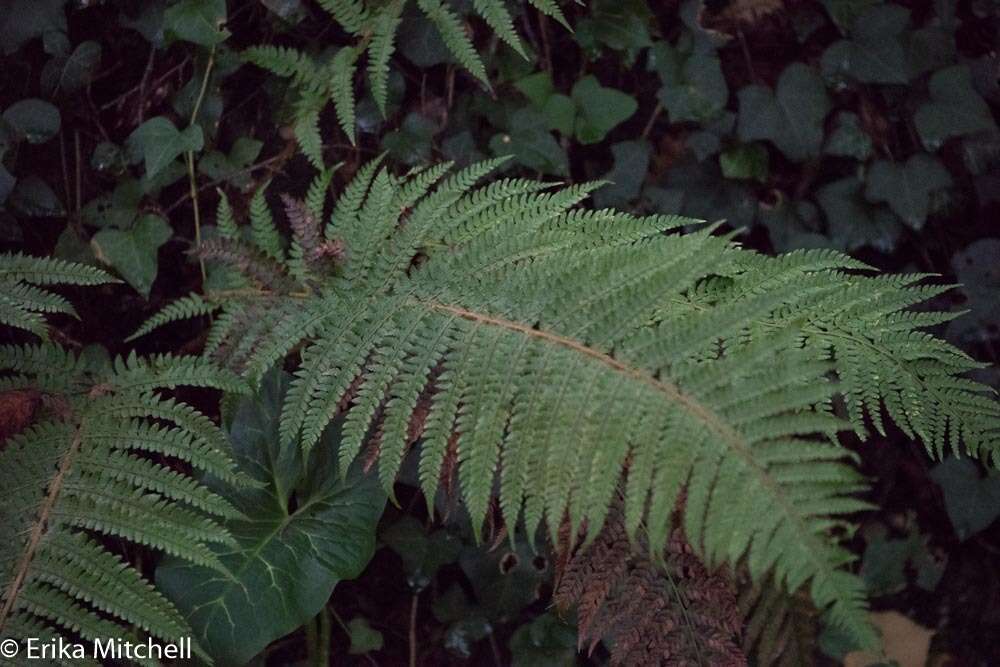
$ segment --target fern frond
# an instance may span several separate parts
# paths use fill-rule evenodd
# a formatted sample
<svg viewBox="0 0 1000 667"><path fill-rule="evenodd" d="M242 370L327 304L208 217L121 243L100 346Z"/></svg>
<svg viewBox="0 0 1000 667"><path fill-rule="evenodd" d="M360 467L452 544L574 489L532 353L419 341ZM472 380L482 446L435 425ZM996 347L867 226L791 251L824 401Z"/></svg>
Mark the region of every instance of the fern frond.
<svg viewBox="0 0 1000 667"><path fill-rule="evenodd" d="M356 142L355 131L356 122L355 111L354 77L360 50L354 47L344 47L337 52L330 64L329 81L329 90L335 109L338 122L352 145Z"/></svg>
<svg viewBox="0 0 1000 667"><path fill-rule="evenodd" d="M149 318L132 334L124 340L129 342L147 334L165 325L182 320L209 315L218 310L219 305L204 301L199 294L190 294L171 303Z"/></svg>
<svg viewBox="0 0 1000 667"><path fill-rule="evenodd" d="M279 76L291 78L294 83L308 84L316 79L317 73L315 64L309 56L295 49L280 46L264 45L251 46L242 52L242 57L245 61L267 70Z"/></svg>
<svg viewBox="0 0 1000 667"><path fill-rule="evenodd" d="M623 525L631 540L641 533L654 554L668 542L678 497L686 497L680 525L707 566L744 561L756 582L769 576L782 590L806 589L828 620L862 646L873 642L862 582L847 568L853 556L837 542L852 514L871 508L856 495L866 486L835 436L883 410L937 451L946 446L997 457L997 403L983 387L962 376L977 364L918 328L937 319L914 316L907 308L937 292L914 277L878 277L865 265L830 251L806 251L772 259L741 249L710 226L679 234L699 222L667 216L640 218L610 211L575 211L596 185L588 184L550 191L529 181L507 180L475 187L499 162L478 163L447 178L442 169L419 170L402 179L390 174L376 161L364 166L339 197L324 236L344 243L343 271L296 287L290 281L224 306L214 336L235 367L254 382L294 348L301 348L301 362L286 396L280 423L281 439L312 447L333 418L345 412L340 455L346 465L372 436L379 438L379 477L389 490L416 433L421 436L419 478L431 503L445 468L456 459L460 492L473 519L481 522L496 490L505 522L533 532L543 521L553 537L565 522L594 536L605 522L620 478L624 475ZM834 417L833 401L839 394L848 403L849 422Z"/></svg>
<svg viewBox="0 0 1000 667"><path fill-rule="evenodd" d="M522 44L513 27L513 20L505 5L503 0L473 0L473 6L475 10L494 31L498 37L516 51L521 57L528 58Z"/></svg>
<svg viewBox="0 0 1000 667"><path fill-rule="evenodd" d="M346 30L353 34L360 33L369 19L369 11L363 0L318 0L321 7L332 15L337 22Z"/></svg>
<svg viewBox="0 0 1000 667"><path fill-rule="evenodd" d="M556 20L568 30L572 30L556 0L528 0L530 4L536 8L540 12Z"/></svg>
<svg viewBox="0 0 1000 667"><path fill-rule="evenodd" d="M204 565L221 568L214 548L235 543L221 521L240 514L229 502L192 477L143 455L153 453L188 463L220 478L248 484L235 470L223 433L209 420L188 405L159 397L156 392L185 384L245 392L246 383L198 358L155 357L118 359L102 371L88 367L53 345L0 349L0 372L17 375L51 391L50 368L39 367L42 360L54 361L76 379L62 381L64 391L49 397L57 407L28 429L10 439L0 453L0 595L0 633L26 639L24 632L106 639L115 637L137 642L136 632L175 643L192 634L182 615L132 566L103 547L96 538L114 537ZM209 657L196 647L203 660Z"/></svg>
<svg viewBox="0 0 1000 667"><path fill-rule="evenodd" d="M303 154L316 169L322 170L324 166L322 151L322 139L319 127L320 114L323 107L326 103L325 95L319 91L307 91L302 92L299 98L294 105L293 132Z"/></svg>
<svg viewBox="0 0 1000 667"><path fill-rule="evenodd" d="M395 42L396 32L401 20L403 5L402 0L393 0L380 8L372 20L373 25L372 29L371 40L368 46L368 73L372 95L377 106L383 117L385 116L388 92L389 61L395 49Z"/></svg>
<svg viewBox="0 0 1000 667"><path fill-rule="evenodd" d="M71 304L63 297L40 287L60 284L86 286L119 282L97 268L56 259L31 257L19 254L0 254L0 324L32 333L45 340L48 335L45 314L62 313L77 316Z"/></svg>
<svg viewBox="0 0 1000 667"><path fill-rule="evenodd" d="M468 35L465 27L456 14L452 11L440 0L418 0L418 5L421 10L436 27L446 47L455 57L462 66L488 87L489 83L485 68Z"/></svg>

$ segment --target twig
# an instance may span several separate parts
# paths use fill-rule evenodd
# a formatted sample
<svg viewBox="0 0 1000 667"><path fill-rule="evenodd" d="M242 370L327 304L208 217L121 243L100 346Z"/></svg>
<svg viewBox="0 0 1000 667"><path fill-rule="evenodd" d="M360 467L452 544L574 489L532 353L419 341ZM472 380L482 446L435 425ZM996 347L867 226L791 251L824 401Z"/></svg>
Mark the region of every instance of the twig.
<svg viewBox="0 0 1000 667"><path fill-rule="evenodd" d="M75 166L76 188L76 206L75 210L76 218L79 219L82 206L81 161L81 152L79 131L75 130L74 134L75 152L75 158L76 162Z"/></svg>
<svg viewBox="0 0 1000 667"><path fill-rule="evenodd" d="M154 66L156 49L154 45L150 50L150 53L144 73L138 87L138 103L136 108L134 124L137 126L142 123L144 112L144 106L143 101L145 97L146 88Z"/></svg>
<svg viewBox="0 0 1000 667"><path fill-rule="evenodd" d="M200 210L198 199L198 190L194 166L194 151L188 151L186 155L191 199L193 207L195 231L195 245L201 245ZM189 126L194 125L205 95L215 59L216 48L214 45L210 52L200 90L191 115ZM203 282L207 279L204 259L199 256L199 264Z"/></svg>
<svg viewBox="0 0 1000 667"><path fill-rule="evenodd" d="M641 139L647 139L655 122L664 109L662 102L658 101L641 133Z"/></svg>
<svg viewBox="0 0 1000 667"><path fill-rule="evenodd" d="M416 667L417 663L417 648L416 625L418 607L419 593L414 593L412 599L409 622L409 667Z"/></svg>
<svg viewBox="0 0 1000 667"><path fill-rule="evenodd" d="M760 83L760 82L752 62L751 56L745 36L741 28L738 28L738 35L748 72L753 82Z"/></svg>

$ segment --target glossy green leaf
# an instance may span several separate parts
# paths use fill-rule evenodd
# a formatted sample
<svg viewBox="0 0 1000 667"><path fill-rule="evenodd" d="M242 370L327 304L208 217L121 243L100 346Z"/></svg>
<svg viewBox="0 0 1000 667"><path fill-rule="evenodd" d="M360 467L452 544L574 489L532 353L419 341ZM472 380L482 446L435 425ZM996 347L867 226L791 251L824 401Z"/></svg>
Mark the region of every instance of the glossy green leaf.
<svg viewBox="0 0 1000 667"><path fill-rule="evenodd" d="M153 214L147 214L138 219L132 227L124 230L108 228L100 230L91 240L91 244L98 258L118 271L125 280L144 297L148 298L152 284L157 275L158 261L157 257L159 248L171 238L172 230L168 223L160 216Z"/></svg>
<svg viewBox="0 0 1000 667"><path fill-rule="evenodd" d="M963 541L991 525L1000 515L1000 476L994 473L983 477L978 465L971 459L952 457L935 466L929 475L940 486L944 496L945 507L947 511L956 535Z"/></svg>
<svg viewBox="0 0 1000 667"><path fill-rule="evenodd" d="M822 57L822 70L825 76L831 79L848 79L863 83L904 84L908 81L910 71L902 35L909 21L909 10L894 4L885 4L871 7L857 18L851 30L849 39L839 40L826 49Z"/></svg>
<svg viewBox="0 0 1000 667"><path fill-rule="evenodd" d="M210 178L217 180L224 180L239 188L246 189L254 182L248 169L259 156L263 143L257 140L246 137L239 137L233 144L228 156L220 151L213 151L204 155L198 163L198 170Z"/></svg>
<svg viewBox="0 0 1000 667"><path fill-rule="evenodd" d="M25 43L48 32L65 32L67 28L64 6L67 0L6 0L0 7L0 46L5 54L15 53Z"/></svg>
<svg viewBox="0 0 1000 667"><path fill-rule="evenodd" d="M571 667L577 664L577 629L550 612L537 617L529 623L521 625L514 633L509 642L513 667Z"/></svg>
<svg viewBox="0 0 1000 667"><path fill-rule="evenodd" d="M249 519L229 522L227 526L238 541L238 548L216 552L229 574L224 574L174 559L166 559L157 570L157 582L161 590L181 609L207 651L221 664L244 664L270 643L309 621L324 607L337 582L356 577L365 567L375 550L375 528L386 499L376 480L353 469L342 482L336 468L336 433L329 433L304 462L298 445L279 447L278 418L289 377L273 372L264 378L260 396L242 399L235 412L230 430L233 452L241 469L260 483L260 488L247 490L219 489Z"/></svg>
<svg viewBox="0 0 1000 667"><path fill-rule="evenodd" d="M703 47L694 47L685 51L661 40L648 51L648 67L659 74L662 85L656 96L666 109L671 122L693 121L703 123L709 123L722 112L729 98L729 92L718 55L714 50Z"/></svg>
<svg viewBox="0 0 1000 667"><path fill-rule="evenodd" d="M904 163L895 163L885 160L878 160L872 166L867 177L865 195L872 202L887 202L892 210L912 228L921 229L929 213L931 193L950 186L952 182L950 175L939 160L927 154L920 153L913 156Z"/></svg>
<svg viewBox="0 0 1000 667"><path fill-rule="evenodd" d="M800 162L819 155L824 136L823 122L830 108L830 102L823 83L817 73L803 63L796 62L788 66L782 73L774 90L758 85L748 86L739 91L739 109L738 132L740 139L746 142L758 140L769 140L791 160Z"/></svg>
<svg viewBox="0 0 1000 667"><path fill-rule="evenodd" d="M724 177L732 179L749 180L754 180L762 183L766 182L769 174L769 158L766 148L759 144L740 144L722 152L719 157L720 166Z"/></svg>
<svg viewBox="0 0 1000 667"><path fill-rule="evenodd" d="M530 169L557 176L566 176L569 172L568 158L565 150L552 134L545 116L532 108L522 108L513 113L510 119L510 131L496 134L490 140L490 149L495 156L512 155L517 162Z"/></svg>
<svg viewBox="0 0 1000 667"><path fill-rule="evenodd" d="M393 158L404 164L414 166L425 162L430 159L433 138L438 129L437 125L423 114L411 111L404 119L399 129L387 134L382 140L382 148L390 153Z"/></svg>
<svg viewBox="0 0 1000 667"><path fill-rule="evenodd" d="M629 118L637 111L638 104L634 97L613 88L602 86L594 76L587 76L574 83L571 96L577 106L578 112L575 125L575 135L581 143L588 144L600 142L615 127Z"/></svg>
<svg viewBox="0 0 1000 667"><path fill-rule="evenodd" d="M934 153L948 138L967 135L983 131L995 130L996 126L989 107L979 94L973 89L970 71L966 65L956 65L936 72L929 81L930 100L919 107L914 117L914 122L925 148Z"/></svg>
<svg viewBox="0 0 1000 667"><path fill-rule="evenodd" d="M225 0L181 0L166 9L164 16L164 27L167 32L182 40L191 42L207 47L213 47L227 39L230 34L224 27L227 16Z"/></svg>
<svg viewBox="0 0 1000 667"><path fill-rule="evenodd" d="M442 528L429 533L418 520L411 516L405 516L386 528L381 535L381 540L402 559L408 583L411 589L416 592L424 590L430 583L440 568L455 561L458 557L462 547L461 542Z"/></svg>
<svg viewBox="0 0 1000 667"><path fill-rule="evenodd" d="M824 152L830 155L853 158L860 161L866 160L872 154L872 140L862 127L858 115L852 112L839 112L836 117L836 121L833 131L828 135L824 148Z"/></svg>
<svg viewBox="0 0 1000 667"><path fill-rule="evenodd" d="M10 208L21 215L29 217L57 217L65 214L65 210L61 201L54 191L47 183L37 176L31 175L24 178L18 179L11 192L7 203Z"/></svg>
<svg viewBox="0 0 1000 667"><path fill-rule="evenodd" d="M615 161L612 169L601 178L609 183L593 193L594 201L597 207L623 206L637 197L647 173L652 148L648 142L644 140L618 142L610 147Z"/></svg>
<svg viewBox="0 0 1000 667"><path fill-rule="evenodd" d="M196 125L191 126L182 131L177 130L173 123L163 116L157 116L145 122L132 133L127 140L127 145L131 153L143 157L147 177L153 177L184 152L201 150L203 146L203 135L200 127Z"/></svg>
<svg viewBox="0 0 1000 667"><path fill-rule="evenodd" d="M61 118L59 110L53 105L47 101L35 98L27 98L14 103L4 111L3 118L18 136L33 144L43 143L54 137L59 132L61 125Z"/></svg>
<svg viewBox="0 0 1000 667"><path fill-rule="evenodd" d="M368 620L362 617L358 617L350 620L346 625L350 635L350 644L349 653L352 655L361 655L376 651L381 650L383 646L383 637L382 633L372 628Z"/></svg>
<svg viewBox="0 0 1000 667"><path fill-rule="evenodd" d="M833 246L844 251L850 251L868 245L885 252L891 251L901 230L898 220L885 206L875 205L867 201L863 195L863 183L855 177L846 177L823 186L816 191L816 200L822 209L826 220L827 232Z"/></svg>
<svg viewBox="0 0 1000 667"><path fill-rule="evenodd" d="M41 72L40 82L43 91L47 96L70 95L77 92L89 83L96 72L101 60L102 46L96 41L86 41L81 43L67 56L57 56L48 61Z"/></svg>

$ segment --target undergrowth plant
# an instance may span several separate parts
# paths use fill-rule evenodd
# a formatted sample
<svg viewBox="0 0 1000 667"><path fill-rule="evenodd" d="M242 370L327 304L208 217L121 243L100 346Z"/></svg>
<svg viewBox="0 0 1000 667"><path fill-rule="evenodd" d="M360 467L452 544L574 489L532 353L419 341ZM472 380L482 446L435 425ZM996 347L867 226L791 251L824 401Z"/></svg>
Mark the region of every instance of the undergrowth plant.
<svg viewBox="0 0 1000 667"><path fill-rule="evenodd" d="M333 102L339 124L351 143L355 142L355 105L354 82L359 66L359 60L364 55L371 94L380 112L385 115L388 96L389 66L406 2L402 0L380 3L363 0L321 0L320 4L340 27L355 39L355 43L341 48L331 57L319 61L299 49L267 45L252 46L243 52L244 59L282 77L290 78L297 96L294 105L294 132L304 155L318 168L323 167L322 146L319 125L320 113L329 101ZM463 21L447 2L440 0L415 0L420 12L433 24L449 53L485 87L491 88L487 72ZM472 4L474 12L492 29L497 37L523 57L527 57L525 49L514 28L512 17L504 0L475 0ZM566 28L570 27L555 0L528 0L526 4L555 19Z"/></svg>
<svg viewBox="0 0 1000 667"><path fill-rule="evenodd" d="M363 167L341 193L324 226L325 174L316 180L304 202L285 198L292 238L287 244L270 218L258 209L247 241L225 202L219 207L218 238L201 244L199 256L237 268L244 282L227 291L185 297L154 317L139 333L181 318L216 312L205 352L254 383L293 352L299 360L281 413L280 438L309 452L333 418L342 414L341 471L361 452L377 464L379 478L389 495L410 446L419 441L419 478L428 502L434 502L445 461L456 458L460 494L476 527L496 508L507 527L532 535L543 524L554 543L563 524L593 540L600 532L622 477L624 532L654 555L663 553L682 491L682 530L706 565L741 564L757 582L768 576L789 593L804 587L829 623L862 647L877 643L868 619L865 587L850 566L855 557L839 542L854 531L851 516L873 507L859 496L868 488L836 434L883 431L885 416L937 458L950 450L997 463L1000 409L988 389L963 376L982 365L923 330L954 315L911 308L946 289L920 274L879 275L865 264L831 250L804 250L770 258L742 248L716 227L674 216L635 217L614 210L577 208L600 183L558 188L534 180L504 179L477 186L501 161L482 162L451 174L446 163L398 177L376 160Z"/></svg>
<svg viewBox="0 0 1000 667"><path fill-rule="evenodd" d="M182 614L143 576L137 554L147 549L224 571L212 546L234 543L222 522L241 513L192 473L209 475L221 482L245 487L251 481L235 470L224 435L204 414L164 392L185 384L242 393L245 382L201 358L164 356L142 359L133 355L110 363L47 343L0 346L0 391L8 403L16 397L31 411L30 427L2 442L0 461L0 636L47 642L56 638L138 642L147 636L178 644L192 633ZM6 254L0 258L0 281L4 286L4 323L44 337L45 325L36 312L73 312L65 298L37 286L61 284L93 285L111 281L109 276L91 267L48 259ZM5 652L1 664L21 664ZM203 659L211 660L195 642L194 649Z"/></svg>

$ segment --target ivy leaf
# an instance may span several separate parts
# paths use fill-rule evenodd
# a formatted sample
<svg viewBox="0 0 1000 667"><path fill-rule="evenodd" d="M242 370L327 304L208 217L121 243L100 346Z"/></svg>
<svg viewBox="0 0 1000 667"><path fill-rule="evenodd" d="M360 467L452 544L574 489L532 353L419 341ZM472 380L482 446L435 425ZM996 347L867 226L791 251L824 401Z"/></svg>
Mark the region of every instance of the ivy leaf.
<svg viewBox="0 0 1000 667"><path fill-rule="evenodd" d="M521 625L512 636L509 643L512 659L512 667L571 667L577 664L577 633L575 627L566 623L550 612L539 616L529 623Z"/></svg>
<svg viewBox="0 0 1000 667"><path fill-rule="evenodd" d="M233 144L228 156L219 151L213 151L202 157L198 164L198 170L210 178L218 180L225 180L239 188L246 189L254 182L247 169L257 158L263 145L260 141L245 137L239 137Z"/></svg>
<svg viewBox="0 0 1000 667"><path fill-rule="evenodd" d="M929 81L930 101L923 104L916 112L914 119L917 130L926 149L931 152L936 151L948 138L997 129L990 110L986 103L973 88L970 71L966 65L956 65L936 72Z"/></svg>
<svg viewBox="0 0 1000 667"><path fill-rule="evenodd" d="M885 207L872 204L863 197L863 182L852 176L835 181L820 188L816 193L816 199L825 214L828 234L834 247L844 251L850 251L868 245L885 252L891 251L900 232L899 220Z"/></svg>
<svg viewBox="0 0 1000 667"><path fill-rule="evenodd" d="M657 71L663 84L656 96L668 111L671 122L693 121L706 124L720 115L728 100L729 92L718 55L712 49L703 47L693 48L686 52L665 42L657 42L649 51L648 60L649 68Z"/></svg>
<svg viewBox="0 0 1000 667"><path fill-rule="evenodd" d="M172 229L160 215L148 214L138 219L133 226L126 230L108 228L100 230L91 240L91 245L98 259L115 268L128 283L147 299L157 274L159 248L172 237Z"/></svg>
<svg viewBox="0 0 1000 667"><path fill-rule="evenodd" d="M65 210L58 197L49 185L37 176L31 175L17 181L10 195L8 203L11 209L27 217L57 217L65 215Z"/></svg>
<svg viewBox="0 0 1000 667"><path fill-rule="evenodd" d="M651 151L651 145L645 140L620 142L612 145L611 150L614 157L613 168L601 178L609 183L593 193L595 205L601 207L623 206L637 197L647 173Z"/></svg>
<svg viewBox="0 0 1000 667"><path fill-rule="evenodd" d="M867 178L865 194L870 201L888 203L892 210L912 228L918 230L922 227L929 212L931 193L950 186L952 182L950 175L938 159L924 153L913 155L906 163L895 163L884 160L877 160L872 166Z"/></svg>
<svg viewBox="0 0 1000 667"><path fill-rule="evenodd" d="M361 655L376 651L381 650L383 646L383 637L382 633L372 628L367 619L360 617L351 619L347 624L347 629L350 636L350 644L349 653L352 655Z"/></svg>
<svg viewBox="0 0 1000 667"><path fill-rule="evenodd" d="M201 150L203 146L203 136L199 125L191 125L183 131L179 131L168 119L162 116L157 116L143 123L127 138L127 145L132 155L141 155L145 163L146 176L152 178L184 152Z"/></svg>
<svg viewBox="0 0 1000 667"><path fill-rule="evenodd" d="M602 45L613 50L627 52L629 64L633 61L638 52L651 44L649 29L653 19L648 3L643 0L597 0L589 4L588 15L575 25L575 39L584 50L594 52Z"/></svg>
<svg viewBox="0 0 1000 667"><path fill-rule="evenodd" d="M976 463L970 459L951 457L934 467L929 475L941 488L944 495L945 507L955 532L959 539L963 541L991 525L1000 515L1000 476L993 474L983 477Z"/></svg>
<svg viewBox="0 0 1000 667"><path fill-rule="evenodd" d="M909 10L894 4L883 4L869 8L853 24L850 39L841 40L828 47L821 58L821 68L825 76L834 80L845 78L863 83L906 84L910 70L902 37L909 21Z"/></svg>
<svg viewBox="0 0 1000 667"><path fill-rule="evenodd" d="M57 56L48 61L43 68L40 77L40 82L43 92L50 97L58 95L70 95L80 90L90 82L100 63L102 48L100 44L94 41L86 41L81 43L67 56Z"/></svg>
<svg viewBox="0 0 1000 667"><path fill-rule="evenodd" d="M616 89L602 86L594 76L590 75L581 79L574 84L571 95L577 106L578 112L575 125L575 133L578 140L584 144L599 143L615 127L629 118L637 111L638 104L635 98Z"/></svg>
<svg viewBox="0 0 1000 667"><path fill-rule="evenodd" d="M48 32L66 32L67 24L63 8L67 0L8 0L3 3L0 13L0 46L5 54L11 54L20 49L23 44L36 37L41 36Z"/></svg>
<svg viewBox="0 0 1000 667"><path fill-rule="evenodd" d="M436 123L419 112L410 112L404 119L399 129L388 134L381 141L382 149L388 151L393 158L405 164L413 166L430 160L433 138L439 129Z"/></svg>
<svg viewBox="0 0 1000 667"><path fill-rule="evenodd" d="M749 180L754 180L762 183L766 183L769 173L769 161L767 151L761 144L740 144L724 151L719 157L720 166L724 177L728 179Z"/></svg>
<svg viewBox="0 0 1000 667"><path fill-rule="evenodd" d="M16 102L7 108L3 114L3 119L9 124L16 134L32 144L44 143L59 133L61 125L61 117L58 109L47 101L35 98L28 98Z"/></svg>
<svg viewBox="0 0 1000 667"><path fill-rule="evenodd" d="M557 176L566 176L569 172L568 158L565 151L549 130L547 121L543 114L531 108L523 108L514 112L509 119L510 132L494 134L489 143L490 149L495 156L511 155L523 166Z"/></svg>
<svg viewBox="0 0 1000 667"><path fill-rule="evenodd" d="M816 72L802 63L795 62L788 66L781 74L775 91L760 85L748 86L739 91L739 108L738 133L741 141L769 140L792 161L800 162L819 155L824 136L823 121L830 108L830 103L823 82Z"/></svg>
<svg viewBox="0 0 1000 667"><path fill-rule="evenodd" d="M869 8L880 3L883 0L822 0L822 4L833 21L841 30L841 32L846 33L864 11Z"/></svg>
<svg viewBox="0 0 1000 667"><path fill-rule="evenodd" d="M225 0L179 0L181 1L167 8L164 15L164 27L167 32L173 34L176 38L210 48L226 40L231 33L223 28L227 17L226 4Z"/></svg>
<svg viewBox="0 0 1000 667"><path fill-rule="evenodd" d="M984 238L975 241L952 257L952 267L966 299L962 306L970 312L948 323L947 338L969 344L988 343L1000 337L1000 238Z"/></svg>
<svg viewBox="0 0 1000 667"><path fill-rule="evenodd" d="M235 411L229 435L239 467L261 484L259 488L243 489L217 488L247 518L228 521L227 527L238 540L238 547L218 550L219 558L228 570L226 574L171 557L164 560L155 573L158 587L179 607L205 648L219 664L245 664L265 646L309 621L324 607L338 581L356 577L367 564L375 550L375 527L386 501L376 479L352 470L342 482L336 468L337 435L332 428L322 444L312 449L308 459L303 461L300 447L279 447L278 419L289 376L273 372L264 378L259 396L243 398Z"/></svg>
<svg viewBox="0 0 1000 667"><path fill-rule="evenodd" d="M865 161L870 157L872 150L872 141L870 136L866 133L861 125L858 115L852 112L839 112L836 117L835 129L827 138L823 153L836 156L853 158L860 161Z"/></svg>
<svg viewBox="0 0 1000 667"><path fill-rule="evenodd" d="M408 585L415 592L420 592L429 585L440 568L455 561L462 548L461 542L443 529L429 533L419 521L411 516L404 516L384 530L381 536L382 541L402 559Z"/></svg>

